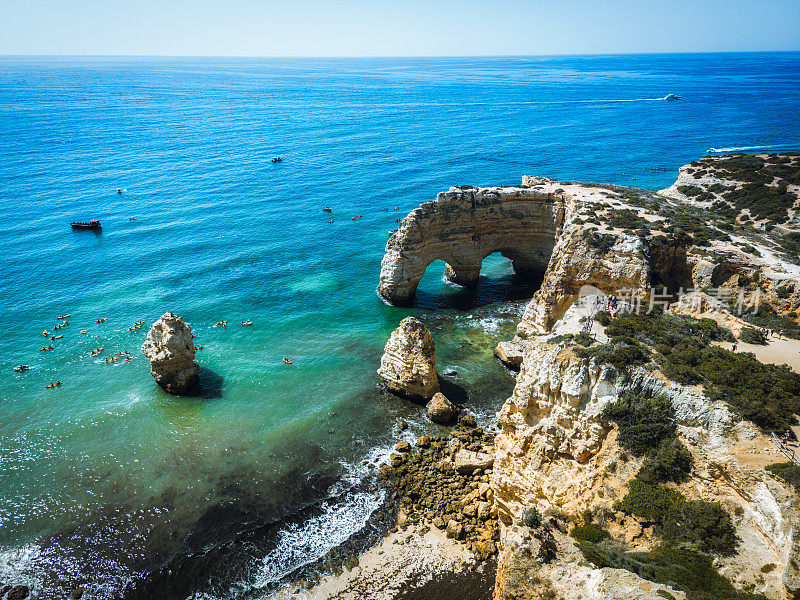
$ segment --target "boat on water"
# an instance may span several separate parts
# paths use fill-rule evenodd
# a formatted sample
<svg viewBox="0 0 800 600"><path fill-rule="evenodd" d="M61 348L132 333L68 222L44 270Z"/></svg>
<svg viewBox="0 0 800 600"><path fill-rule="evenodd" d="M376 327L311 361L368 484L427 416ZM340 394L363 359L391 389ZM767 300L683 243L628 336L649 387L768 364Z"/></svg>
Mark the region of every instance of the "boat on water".
<svg viewBox="0 0 800 600"><path fill-rule="evenodd" d="M333 210L329 207L326 206L322 208L323 213L324 212L331 213L332 211Z"/></svg>
<svg viewBox="0 0 800 600"><path fill-rule="evenodd" d="M94 230L102 228L101 224L98 219L93 219L87 222L73 222L70 224L72 229L79 230Z"/></svg>
<svg viewBox="0 0 800 600"><path fill-rule="evenodd" d="M276 157L272 157L271 161L274 163L278 163L283 161L282 157L278 156L274 156Z"/></svg>
<svg viewBox="0 0 800 600"><path fill-rule="evenodd" d="M15 366L13 370L16 372L24 372L30 369L30 365L17 365L19 366Z"/></svg>
<svg viewBox="0 0 800 600"><path fill-rule="evenodd" d="M668 101L674 101L681 100L682 96L669 93L671 94L667 94L664 99Z"/></svg>

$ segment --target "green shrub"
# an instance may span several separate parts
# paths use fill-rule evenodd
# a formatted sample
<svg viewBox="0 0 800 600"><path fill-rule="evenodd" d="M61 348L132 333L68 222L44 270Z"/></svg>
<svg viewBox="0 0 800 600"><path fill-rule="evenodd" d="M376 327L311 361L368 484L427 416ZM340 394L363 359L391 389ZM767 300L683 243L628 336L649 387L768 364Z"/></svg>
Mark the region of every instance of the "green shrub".
<svg viewBox="0 0 800 600"><path fill-rule="evenodd" d="M763 565L760 570L761 572L766 574L772 572L778 566L774 563L768 563L764 565Z"/></svg>
<svg viewBox="0 0 800 600"><path fill-rule="evenodd" d="M649 224L647 220L639 216L638 211L631 209L611 209L607 211L606 222L614 228L619 229L629 229L631 230L643 228L647 228Z"/></svg>
<svg viewBox="0 0 800 600"><path fill-rule="evenodd" d="M717 503L700 501L684 501L673 506L659 529L660 534L666 543L672 546L690 546L705 552L723 555L733 555L739 542L729 514Z"/></svg>
<svg viewBox="0 0 800 600"><path fill-rule="evenodd" d="M656 594L668 600L677 600L674 595L663 589L656 590Z"/></svg>
<svg viewBox="0 0 800 600"><path fill-rule="evenodd" d="M585 541L579 543L579 548L585 558L599 568L606 567L625 569L645 579L679 589L686 593L687 600L766 600L765 596L752 594L736 590L730 581L717 572L710 557L694 550L683 548L660 547L646 553L632 552L623 552L605 543L597 544Z"/></svg>
<svg viewBox="0 0 800 600"><path fill-rule="evenodd" d="M665 438L654 452L648 456L637 474L637 478L648 483L672 482L681 483L687 480L693 465L693 457L683 443L676 437Z"/></svg>
<svg viewBox="0 0 800 600"><path fill-rule="evenodd" d="M612 338L609 343L584 350L583 355L594 357L598 362L610 364L619 370L623 370L627 367L633 365L638 365L646 363L649 359L648 350L629 338Z"/></svg>
<svg viewBox="0 0 800 600"><path fill-rule="evenodd" d="M783 330L784 336L794 339L800 339L800 325L789 319L776 313L774 309L768 305L763 304L759 306L758 310L755 315L750 311L744 312L741 316L742 319L756 326L778 331Z"/></svg>
<svg viewBox="0 0 800 600"><path fill-rule="evenodd" d="M698 196L704 192L703 188L695 185L681 185L677 186L677 190L683 194L692 197Z"/></svg>
<svg viewBox="0 0 800 600"><path fill-rule="evenodd" d="M578 344L582 346L591 346L595 341L594 337L589 333L585 331L582 331L574 337L574 341Z"/></svg>
<svg viewBox="0 0 800 600"><path fill-rule="evenodd" d="M659 534L667 545L678 547L689 547L706 552L729 555L735 551L738 541L730 516L718 503L699 501L687 501L681 493L663 485L653 484L635 478L629 482L628 494L618 504L619 510L655 523Z"/></svg>
<svg viewBox="0 0 800 600"><path fill-rule="evenodd" d="M574 527L571 531L569 535L573 538L579 541L588 541L593 543L597 543L606 538L610 538L609 533L604 529L598 525L591 523L586 525Z"/></svg>
<svg viewBox="0 0 800 600"><path fill-rule="evenodd" d="M629 483L628 492L618 506L619 510L655 523L661 524L668 514L680 504L686 501L684 497L678 492L662 485L647 483L639 479L634 478Z"/></svg>
<svg viewBox="0 0 800 600"><path fill-rule="evenodd" d="M532 528L538 528L541 524L541 516L538 511L535 507L529 507L524 510L522 517L522 524L527 527Z"/></svg>
<svg viewBox="0 0 800 600"><path fill-rule="evenodd" d="M614 402L605 406L603 413L603 417L616 423L619 430L618 442L624 448L636 456L642 456L648 452L657 448L664 440L674 436L675 428L673 420L673 410L670 400L662 396L648 397L642 394L626 391Z"/></svg>
<svg viewBox="0 0 800 600"><path fill-rule="evenodd" d="M658 353L656 360L662 372L669 378L683 384L703 384L707 395L713 400L724 400L742 417L752 421L764 430L784 430L796 422L794 415L800 412L800 376L788 367L761 363L752 354L731 352L708 344L712 340L734 341L730 332L709 319L694 319L690 317L654 313L648 314L624 314L610 321L604 332L611 337L611 344L590 349L596 357L609 361L635 363L634 357L627 357L614 351L623 342L629 349L633 342L654 348ZM785 335L800 335L800 327L766 308L755 315L742 315L746 320L763 320L756 325L767 326L764 321L774 324L792 323L793 328L783 327ZM653 443L659 445L663 437ZM645 360L639 355L639 362Z"/></svg>
<svg viewBox="0 0 800 600"><path fill-rule="evenodd" d="M800 467L791 462L787 462L783 463L777 463L767 466L766 470L782 479L795 488L795 490L800 491Z"/></svg>
<svg viewBox="0 0 800 600"><path fill-rule="evenodd" d="M757 345L767 345L767 340L761 330L749 327L744 327L739 336L739 340L745 343Z"/></svg>
<svg viewBox="0 0 800 600"><path fill-rule="evenodd" d="M604 310L596 312L594 316L594 320L604 327L610 325L612 318L609 312Z"/></svg>
<svg viewBox="0 0 800 600"><path fill-rule="evenodd" d="M589 246L603 253L608 252L617 242L616 236L600 233L593 229L585 231L584 238Z"/></svg>
<svg viewBox="0 0 800 600"><path fill-rule="evenodd" d="M742 417L753 422L764 430L785 430L796 422L794 415L800 411L800 375L794 372L786 365L761 364L751 353L733 353L718 347L709 347L700 351L696 367L705 384L706 394L713 400L721 400L727 402Z"/></svg>

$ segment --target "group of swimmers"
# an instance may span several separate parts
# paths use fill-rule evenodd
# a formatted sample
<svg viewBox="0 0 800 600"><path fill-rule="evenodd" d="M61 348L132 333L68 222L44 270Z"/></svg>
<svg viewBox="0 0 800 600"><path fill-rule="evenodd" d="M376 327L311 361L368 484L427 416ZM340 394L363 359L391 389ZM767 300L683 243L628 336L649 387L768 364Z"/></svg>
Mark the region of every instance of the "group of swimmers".
<svg viewBox="0 0 800 600"><path fill-rule="evenodd" d="M128 351L114 352L114 356L102 359L104 363L111 363L119 361L128 362L136 358ZM142 320L136 322L133 326L128 328L128 331L138 330L146 321ZM89 352L89 356L95 356L101 353L105 347L97 347ZM60 381L46 385L46 389L53 389L64 384ZM239 325L246 326L252 326L254 321L248 320L242 320ZM228 319L217 322L214 326L227 327ZM65 321L51 329L56 330L69 324L69 322ZM50 346L39 348L39 351L50 351L54 350L54 346ZM283 358L283 362L288 365L293 364L291 359L287 358ZM106 322L107 318L96 319L97 324ZM63 335L50 337L51 341L63 338ZM203 350L206 346L195 346L195 350ZM71 315L67 314L59 317L59 319L66 319ZM46 329L41 335L48 336L49 332ZM86 330L81 330L80 333L86 334Z"/></svg>
<svg viewBox="0 0 800 600"><path fill-rule="evenodd" d="M331 213L332 209L326 206L322 208L323 212L327 213ZM354 216L352 218L353 221L363 218L363 215L358 214ZM379 211L384 212L389 210L388 208L384 208ZM326 222L329 223L334 223L334 219L331 219ZM399 210L399 207L393 207L395 211ZM398 219L394 222L399 222L403 219Z"/></svg>

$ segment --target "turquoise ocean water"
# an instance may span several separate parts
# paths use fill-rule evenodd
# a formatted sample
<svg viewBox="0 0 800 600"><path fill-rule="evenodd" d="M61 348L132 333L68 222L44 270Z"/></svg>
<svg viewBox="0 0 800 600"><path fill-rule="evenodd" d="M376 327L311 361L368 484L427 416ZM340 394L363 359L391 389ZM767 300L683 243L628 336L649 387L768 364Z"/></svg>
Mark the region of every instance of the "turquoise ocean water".
<svg viewBox="0 0 800 600"><path fill-rule="evenodd" d="M396 219L451 185L512 184L527 174L660 188L673 183L678 167L715 148L723 151L800 149L800 53L437 59L0 58L0 300L0 581L28 582L45 598L84 583L100 598L250 598L272 589L361 530L381 501L364 462L378 460L400 435L412 436L427 428L420 408L382 393L374 374L387 335L406 314L421 316L435 333L439 367L455 369L453 393L487 422L513 388L513 378L490 358L493 344L508 337L536 282L519 281L499 255L487 258L478 290L465 290L442 283L443 264L431 265L412 308L386 307L375 294L383 248ZM184 316L196 333L203 386L198 398L173 398L156 388L139 349L150 324L168 309ZM101 219L102 233L70 231L70 220ZM51 342L40 335L70 313L62 339ZM105 364L101 359L127 350L137 358ZM404 435L394 429L400 416L413 425ZM667 92L684 96L680 102L665 102ZM12 372L17 364L32 365L26 374Z"/></svg>

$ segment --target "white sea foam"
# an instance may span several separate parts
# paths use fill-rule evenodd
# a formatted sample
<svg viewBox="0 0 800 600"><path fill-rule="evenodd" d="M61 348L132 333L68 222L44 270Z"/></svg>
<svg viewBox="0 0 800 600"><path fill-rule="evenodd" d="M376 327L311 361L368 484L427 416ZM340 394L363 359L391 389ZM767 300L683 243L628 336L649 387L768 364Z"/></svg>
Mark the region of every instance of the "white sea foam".
<svg viewBox="0 0 800 600"><path fill-rule="evenodd" d="M320 559L331 550L347 541L350 537L365 527L370 517L383 501L384 491L378 493L364 492L355 493L342 503L325 502L322 507L323 513L302 524L289 526L280 533L276 546L264 559L252 585L253 589L261 589L280 581L300 567L308 565Z"/></svg>
<svg viewBox="0 0 800 600"><path fill-rule="evenodd" d="M756 145L752 146L732 147L717 148L713 147L709 148L706 152L710 153L733 152L740 151L762 149L777 148L783 146L779 144L772 144L770 145Z"/></svg>
<svg viewBox="0 0 800 600"><path fill-rule="evenodd" d="M31 596L36 597L37 587L37 582L32 574L35 561L40 554L41 548L37 545L29 545L17 548L0 551L0 581L6 582L16 585L27 585L34 592Z"/></svg>

